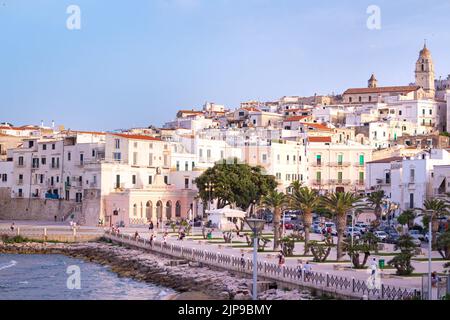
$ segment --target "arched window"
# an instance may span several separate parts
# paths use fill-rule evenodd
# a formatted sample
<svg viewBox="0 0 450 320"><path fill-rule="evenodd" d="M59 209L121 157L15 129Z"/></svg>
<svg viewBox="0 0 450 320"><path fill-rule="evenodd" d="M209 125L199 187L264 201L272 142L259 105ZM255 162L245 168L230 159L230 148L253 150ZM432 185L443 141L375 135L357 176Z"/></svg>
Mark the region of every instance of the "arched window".
<svg viewBox="0 0 450 320"><path fill-rule="evenodd" d="M175 216L178 218L182 217L181 216L181 205L179 201L176 202L176 207Z"/></svg>
<svg viewBox="0 0 450 320"><path fill-rule="evenodd" d="M168 201L166 204L166 217L169 221L172 217L172 205L171 201Z"/></svg>
<svg viewBox="0 0 450 320"><path fill-rule="evenodd" d="M161 201L158 201L157 204L156 212L157 214L157 219L160 221L162 221L162 215L163 205Z"/></svg>
<svg viewBox="0 0 450 320"><path fill-rule="evenodd" d="M136 218L137 214L137 204L134 204L133 207L133 216L135 216Z"/></svg>
<svg viewBox="0 0 450 320"><path fill-rule="evenodd" d="M152 202L150 201L149 200L146 204L146 215L147 221L151 221L153 217L152 208Z"/></svg>

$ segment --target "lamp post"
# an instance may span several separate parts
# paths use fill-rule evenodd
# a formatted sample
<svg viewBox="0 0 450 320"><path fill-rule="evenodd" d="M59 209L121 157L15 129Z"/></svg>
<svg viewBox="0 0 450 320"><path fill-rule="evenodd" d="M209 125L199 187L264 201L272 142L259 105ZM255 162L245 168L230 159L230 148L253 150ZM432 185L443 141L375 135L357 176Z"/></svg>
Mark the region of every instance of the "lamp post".
<svg viewBox="0 0 450 320"><path fill-rule="evenodd" d="M257 270L258 272L257 264L258 242L258 236L261 231L264 227L265 221L261 219L257 219L251 218L249 219L245 219L245 221L253 232L253 247L254 245L253 252L253 300L257 300Z"/></svg>
<svg viewBox="0 0 450 320"><path fill-rule="evenodd" d="M208 193L208 209L210 212L211 208L211 193L214 192L214 183L210 182L209 182L205 184L205 189Z"/></svg>
<svg viewBox="0 0 450 320"><path fill-rule="evenodd" d="M427 210L426 212L428 213L430 218L428 230L429 233L428 238L428 245L429 243L428 250L428 300L433 300L432 293L432 224L433 210Z"/></svg>

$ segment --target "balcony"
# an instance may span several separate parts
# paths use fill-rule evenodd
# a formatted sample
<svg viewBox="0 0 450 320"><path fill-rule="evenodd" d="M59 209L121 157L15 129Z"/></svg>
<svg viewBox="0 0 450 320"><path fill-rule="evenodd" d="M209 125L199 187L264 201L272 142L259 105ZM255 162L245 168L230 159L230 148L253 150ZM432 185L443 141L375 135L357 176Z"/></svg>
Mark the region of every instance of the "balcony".
<svg viewBox="0 0 450 320"><path fill-rule="evenodd" d="M58 164L52 164L50 167L50 169L54 169L55 170L60 169L60 165Z"/></svg>
<svg viewBox="0 0 450 320"><path fill-rule="evenodd" d="M356 162L358 163L353 163L353 166L358 167L365 167L365 163Z"/></svg>
<svg viewBox="0 0 450 320"><path fill-rule="evenodd" d="M391 180L379 179L376 180L378 186L387 186L391 184Z"/></svg>
<svg viewBox="0 0 450 320"><path fill-rule="evenodd" d="M20 179L16 181L16 185L23 185L24 184L24 180L22 179Z"/></svg>
<svg viewBox="0 0 450 320"><path fill-rule="evenodd" d="M14 164L16 168L24 168L25 166L25 162L17 162L19 161L15 162L15 164Z"/></svg>
<svg viewBox="0 0 450 320"><path fill-rule="evenodd" d="M347 167L351 166L351 163L349 162L333 162L328 164L330 165L328 166L335 167Z"/></svg>
<svg viewBox="0 0 450 320"><path fill-rule="evenodd" d="M344 186L349 185L351 184L351 180L345 179L337 179L335 180L329 180L329 184L332 185Z"/></svg>
<svg viewBox="0 0 450 320"><path fill-rule="evenodd" d="M324 164L321 162L315 162L310 165L313 167L322 167Z"/></svg>

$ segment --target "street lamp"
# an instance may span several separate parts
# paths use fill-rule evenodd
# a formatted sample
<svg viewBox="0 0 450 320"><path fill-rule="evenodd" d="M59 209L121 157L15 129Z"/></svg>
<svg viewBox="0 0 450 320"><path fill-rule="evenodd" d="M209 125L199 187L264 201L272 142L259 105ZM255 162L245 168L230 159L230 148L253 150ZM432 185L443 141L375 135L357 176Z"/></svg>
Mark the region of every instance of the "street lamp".
<svg viewBox="0 0 450 320"><path fill-rule="evenodd" d="M432 222L433 210L426 210L430 218L429 224L429 228L428 243L429 244L428 251L428 300L432 300Z"/></svg>
<svg viewBox="0 0 450 320"><path fill-rule="evenodd" d="M258 272L257 264L258 242L258 236L262 229L264 228L265 220L260 219L248 218L250 219L245 219L245 221L248 225L253 233L253 243L254 247L253 254L253 300L257 300L257 270Z"/></svg>
<svg viewBox="0 0 450 320"><path fill-rule="evenodd" d="M209 182L205 184L205 189L208 193L209 197L208 195L208 209L210 212L211 208L211 193L214 192L214 183L210 182Z"/></svg>

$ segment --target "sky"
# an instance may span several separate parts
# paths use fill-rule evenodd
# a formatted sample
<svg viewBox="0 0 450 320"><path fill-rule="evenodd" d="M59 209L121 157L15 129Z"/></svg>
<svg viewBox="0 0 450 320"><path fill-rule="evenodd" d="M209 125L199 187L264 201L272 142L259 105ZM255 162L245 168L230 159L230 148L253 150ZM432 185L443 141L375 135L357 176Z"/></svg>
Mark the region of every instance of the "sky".
<svg viewBox="0 0 450 320"><path fill-rule="evenodd" d="M223 104L230 108L237 108L240 102L250 100L271 101L287 95L309 96L316 94L340 93L350 87L365 87L372 72L376 74L380 85L407 85L414 81L414 66L425 38L433 56L437 77L450 75L450 0L424 0L339 0L131 0L0 0L0 122L6 121L18 125L55 122L73 130L107 130L154 125L159 126L175 117L177 109L199 109L207 101ZM369 29L366 24L372 13L366 11L371 4L380 7L380 29ZM67 20L73 16L66 8L76 4L80 10L80 29L67 29Z"/></svg>

